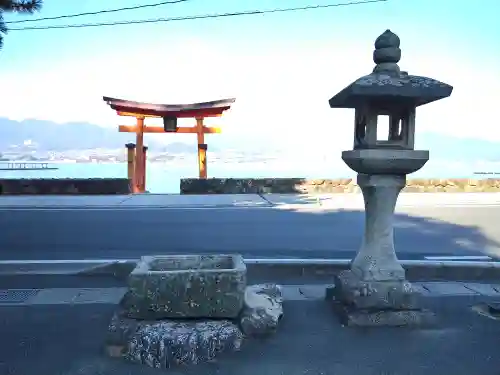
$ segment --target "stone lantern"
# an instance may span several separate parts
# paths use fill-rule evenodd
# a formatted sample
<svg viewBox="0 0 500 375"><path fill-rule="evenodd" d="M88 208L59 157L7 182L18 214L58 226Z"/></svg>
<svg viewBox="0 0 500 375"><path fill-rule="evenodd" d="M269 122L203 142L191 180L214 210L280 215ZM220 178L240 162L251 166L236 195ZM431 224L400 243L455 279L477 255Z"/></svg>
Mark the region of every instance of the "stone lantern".
<svg viewBox="0 0 500 375"><path fill-rule="evenodd" d="M365 231L361 247L351 264L350 270L343 272L336 276L334 293L343 321L349 325L411 325L425 323L432 319L432 313L419 309L417 294L405 277L405 271L396 258L393 236L393 215L398 195L406 183L406 175L422 168L429 159L429 151L414 150L415 119L416 107L450 96L454 87L430 78L410 75L400 70L398 63L401 57L400 38L395 34L388 29L376 39L373 59L376 65L371 74L361 77L330 99L330 108L355 108L354 141L353 150L342 151L342 159L350 168L358 173L357 182L362 191L365 205ZM380 116L387 116L389 121L388 134L382 139L377 138L377 127Z"/></svg>

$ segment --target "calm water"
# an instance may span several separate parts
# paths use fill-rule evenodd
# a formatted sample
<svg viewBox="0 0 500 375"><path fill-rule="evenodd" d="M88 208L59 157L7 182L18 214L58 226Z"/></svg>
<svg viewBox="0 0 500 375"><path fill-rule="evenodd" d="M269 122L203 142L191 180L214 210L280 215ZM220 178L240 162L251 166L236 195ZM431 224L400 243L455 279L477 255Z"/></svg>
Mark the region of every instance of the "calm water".
<svg viewBox="0 0 500 375"><path fill-rule="evenodd" d="M352 178L356 175L340 161L330 160L284 162L281 160L276 162L256 163L227 163L214 161L208 164L208 171L209 177L233 178L254 177L293 177L316 178ZM127 173L126 163L96 164L84 164L62 163L57 165L60 169L45 171L0 171L0 178L97 178L126 177ZM411 176L415 178L473 178L500 177L492 174L495 170L500 172L500 163L473 162L467 163L456 163L448 161L430 160L424 168ZM197 177L197 165L195 160L181 165L170 163L153 163L147 165L147 189L153 193L179 193L179 183L181 178ZM488 176L482 176L474 175L474 172L491 172Z"/></svg>

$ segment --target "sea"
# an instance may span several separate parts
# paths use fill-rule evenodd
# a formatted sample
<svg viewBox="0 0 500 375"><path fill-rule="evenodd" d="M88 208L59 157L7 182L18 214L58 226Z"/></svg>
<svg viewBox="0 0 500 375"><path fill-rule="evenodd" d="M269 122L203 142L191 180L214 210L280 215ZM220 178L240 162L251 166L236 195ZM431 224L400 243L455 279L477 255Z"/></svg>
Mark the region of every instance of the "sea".
<svg viewBox="0 0 500 375"><path fill-rule="evenodd" d="M227 178L266 178L289 177L316 179L356 178L355 173L351 170L340 160L276 160L268 162L226 162L218 160L208 164L208 177ZM49 163L50 166L59 168L54 170L0 170L0 178L125 178L127 174L127 163ZM411 178L434 178L438 179L457 178L500 178L500 162L475 161L463 162L431 159L421 170L409 176ZM160 162L148 163L146 171L146 189L152 193L166 193L175 194L180 192L180 179L185 178L196 178L198 171L196 160L186 163L185 159L181 162Z"/></svg>

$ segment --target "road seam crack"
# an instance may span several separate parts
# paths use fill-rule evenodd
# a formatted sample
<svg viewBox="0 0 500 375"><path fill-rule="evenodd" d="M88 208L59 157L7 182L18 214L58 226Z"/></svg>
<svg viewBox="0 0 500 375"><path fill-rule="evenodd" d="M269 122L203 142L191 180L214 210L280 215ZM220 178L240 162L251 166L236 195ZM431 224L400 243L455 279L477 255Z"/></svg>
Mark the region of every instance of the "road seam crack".
<svg viewBox="0 0 500 375"><path fill-rule="evenodd" d="M257 193L258 196L272 207L275 207L276 205L276 204L265 197L263 193Z"/></svg>

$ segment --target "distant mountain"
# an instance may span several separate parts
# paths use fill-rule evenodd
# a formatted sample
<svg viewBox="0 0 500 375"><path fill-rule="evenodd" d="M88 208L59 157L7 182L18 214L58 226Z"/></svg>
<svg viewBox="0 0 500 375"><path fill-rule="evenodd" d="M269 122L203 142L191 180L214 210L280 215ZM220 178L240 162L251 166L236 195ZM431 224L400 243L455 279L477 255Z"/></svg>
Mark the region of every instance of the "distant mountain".
<svg viewBox="0 0 500 375"><path fill-rule="evenodd" d="M103 148L112 149L123 148L124 144L134 140L133 134L119 133L116 128L106 128L93 124L81 122L58 124L52 122L33 119L18 122L4 118L0 118L0 152L5 151L12 145L22 145L27 141L37 145L38 150L64 151ZM500 161L500 143L496 142L476 139L465 139L434 133L422 133L416 135L416 148L430 150L432 159L463 161L483 160L490 161ZM207 140L209 151L238 150L243 153L264 154L286 148L286 144L273 144L272 139L264 138L257 141L248 137L224 136L212 136ZM168 144L152 140L148 140L147 144L152 151L174 153L196 153L196 147L194 143L175 142ZM300 151L298 152L311 153L310 149Z"/></svg>
<svg viewBox="0 0 500 375"><path fill-rule="evenodd" d="M33 119L25 120L19 122L4 118L0 118L0 152L6 150L13 145L23 145L27 140L37 146L37 150L48 151L61 151L91 149L101 148L112 149L122 148L126 143L134 141L134 134L120 133L114 128L106 128L93 124L80 122L59 124L52 122ZM196 145L180 142L175 142L168 144L151 140L147 140L147 144L150 150L173 153L196 153ZM213 144L209 144L209 151L217 151L220 149Z"/></svg>
<svg viewBox="0 0 500 375"><path fill-rule="evenodd" d="M4 118L0 118L0 151L8 149L11 145L21 145L28 140L37 145L39 150L64 151L70 150L104 148L113 149L122 147L133 139L130 134L120 133L116 129L103 127L88 123L72 123L58 124L53 122L31 119L18 122ZM159 146L153 142L147 145L152 149Z"/></svg>

